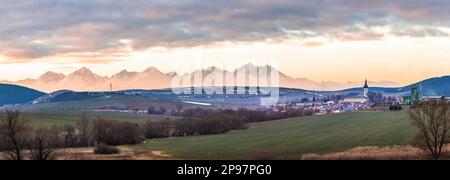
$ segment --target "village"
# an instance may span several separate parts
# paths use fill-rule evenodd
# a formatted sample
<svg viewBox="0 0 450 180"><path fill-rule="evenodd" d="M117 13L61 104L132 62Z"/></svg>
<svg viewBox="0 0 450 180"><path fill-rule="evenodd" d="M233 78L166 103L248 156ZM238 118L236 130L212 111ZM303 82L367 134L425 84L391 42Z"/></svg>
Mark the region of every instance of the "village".
<svg viewBox="0 0 450 180"><path fill-rule="evenodd" d="M335 113L340 113L356 111L383 109L394 111L401 110L403 106L410 106L416 103L431 100L450 99L450 97L436 96L424 96L422 93L420 84L412 87L409 95L398 97L389 96L387 97L380 93L375 93L371 92L367 80L366 80L361 92L357 95L341 96L316 96L311 99L304 98L299 102L294 102L283 104L278 104L269 108L268 110L276 112L282 112L289 108L300 109L311 109L315 115L321 115Z"/></svg>

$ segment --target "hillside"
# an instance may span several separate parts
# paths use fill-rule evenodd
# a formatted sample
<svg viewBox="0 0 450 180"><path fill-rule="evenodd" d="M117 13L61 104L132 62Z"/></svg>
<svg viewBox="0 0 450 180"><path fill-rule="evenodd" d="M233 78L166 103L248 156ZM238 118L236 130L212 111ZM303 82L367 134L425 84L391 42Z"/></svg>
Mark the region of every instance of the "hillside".
<svg viewBox="0 0 450 180"><path fill-rule="evenodd" d="M181 105L185 108L191 108L204 107L191 104L183 103L182 102L168 99L156 99L154 98L136 95L116 94L105 95L86 93L75 93L70 91L51 98L39 98L41 99L45 99L44 103L28 104L17 107L25 112L53 114L64 114L77 112L109 110L112 111L117 110L147 110L147 108L151 106L155 108L164 107L169 110L176 110L177 105Z"/></svg>
<svg viewBox="0 0 450 180"><path fill-rule="evenodd" d="M421 88L423 92L424 95L433 96L450 96L450 76L445 76L441 77L438 77L425 80L421 82ZM408 86L404 88L410 89L411 87L412 86Z"/></svg>
<svg viewBox="0 0 450 180"><path fill-rule="evenodd" d="M22 109L39 109L46 110L53 107L64 108L70 104L70 107L78 107L75 109L87 109L108 107L132 109L139 109L146 110L150 105L156 107L163 106L170 110L175 110L177 105L186 108L194 108L198 107L203 108L256 108L261 107L261 98L266 98L268 95L263 94L255 95L248 92L245 94L224 95L218 94L211 95L205 94L201 95L189 94L175 94L171 89L161 89L159 90L131 90L108 92L78 92L66 90L59 91L40 97L34 101L35 103L22 107ZM315 93L299 89L294 89L280 88L280 94L279 103L285 103L295 101L299 101L303 98L312 98Z"/></svg>
<svg viewBox="0 0 450 180"><path fill-rule="evenodd" d="M450 76L442 76L444 77L439 77L427 79L407 86L395 88L377 87L372 86L369 91L373 93L382 93L386 96L401 96L410 94L412 87L417 86L421 89L424 96L445 96L450 97ZM340 95L357 94L361 94L363 88L353 88L337 91L318 92L324 95Z"/></svg>
<svg viewBox="0 0 450 180"><path fill-rule="evenodd" d="M26 103L31 101L41 96L45 95L46 94L29 88L28 88L15 85L4 84L0 84L0 106L12 104L17 104Z"/></svg>

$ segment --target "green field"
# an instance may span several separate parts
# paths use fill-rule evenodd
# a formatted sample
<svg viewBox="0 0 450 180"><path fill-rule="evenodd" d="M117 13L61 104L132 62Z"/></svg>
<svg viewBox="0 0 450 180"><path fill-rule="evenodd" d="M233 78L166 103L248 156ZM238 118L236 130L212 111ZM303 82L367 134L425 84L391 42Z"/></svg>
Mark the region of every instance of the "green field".
<svg viewBox="0 0 450 180"><path fill-rule="evenodd" d="M164 139L147 140L145 144L130 146L127 147L137 151L145 151L152 150L163 151L175 158L186 159L254 159L262 156L277 159L299 159L302 154L314 153L320 154L343 151L360 146L372 146L401 145L406 144L411 140L414 135L416 130L410 124L405 112L360 112L356 113L348 113L306 117L275 121L251 124L250 129L235 131L226 134L218 135L168 138Z"/></svg>
<svg viewBox="0 0 450 180"><path fill-rule="evenodd" d="M81 119L83 113L87 118L92 119L102 119L113 120L128 121L137 122L147 120L161 120L167 118L176 119L176 117L170 117L155 115L140 114L130 113L108 112L85 112L87 113L79 112L60 112L56 113L22 113L20 116L30 122L33 127L49 127L53 125L74 125L77 121Z"/></svg>
<svg viewBox="0 0 450 180"><path fill-rule="evenodd" d="M167 117L158 115L152 115L131 113L111 112L94 112L93 110L103 107L117 107L127 109L146 109L150 106L157 108L161 106L165 107L168 109L181 105L185 108L192 108L203 107L201 106L181 103L174 100L159 100L148 97L124 95L112 95L103 97L96 98L77 101L56 102L37 104L30 104L14 107L15 109L19 109L22 113L22 117L30 121L33 126L38 127L46 127L54 125L73 125L80 119L82 114L86 114L89 119L94 119L99 118L111 120L124 120L129 121L152 120L159 120L167 118ZM168 117L174 120L177 117Z"/></svg>
<svg viewBox="0 0 450 180"><path fill-rule="evenodd" d="M165 107L167 109L174 109L178 105L182 105L186 109L201 108L205 108L205 106L196 105L183 103L177 100L166 100L156 99L148 97L139 96L123 95L110 95L112 96L107 96L88 99L76 101L54 102L38 104L30 104L24 105L17 107L22 111L26 112L39 113L56 113L60 111L89 111L100 108L105 107L113 107L127 109L141 109L146 110L150 106L157 108L161 107Z"/></svg>

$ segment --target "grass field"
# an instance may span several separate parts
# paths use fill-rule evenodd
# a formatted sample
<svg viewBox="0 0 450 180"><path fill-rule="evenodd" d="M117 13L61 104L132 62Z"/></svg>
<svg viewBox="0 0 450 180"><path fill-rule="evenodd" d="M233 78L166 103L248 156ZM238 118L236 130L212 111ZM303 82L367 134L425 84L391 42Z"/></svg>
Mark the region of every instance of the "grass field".
<svg viewBox="0 0 450 180"><path fill-rule="evenodd" d="M359 112L357 113L348 113L306 117L275 121L251 124L250 129L235 131L226 134L218 135L187 137L147 140L145 144L130 146L126 146L138 152L141 151L162 151L170 155L175 158L186 159L256 159L260 158L287 159L300 159L301 155L311 153L322 154L342 151L361 146L372 146L401 145L406 144L411 140L415 133L416 129L411 126L405 112Z"/></svg>
<svg viewBox="0 0 450 180"><path fill-rule="evenodd" d="M30 104L14 107L22 112L22 117L30 121L33 126L38 127L46 127L54 125L72 125L76 123L76 121L80 120L82 114L86 113L87 117L91 119L100 118L111 120L124 120L129 121L152 120L158 120L166 118L166 117L158 115L152 115L131 113L109 112L94 112L95 108L106 107L117 107L127 109L146 109L150 106L158 108L161 106L167 107L176 107L176 105L183 105L184 108L193 108L202 107L196 105L180 103L181 102L170 100L159 100L147 97L123 95L111 95L113 96L95 98L91 99L77 101L57 102L37 104ZM172 119L176 119L176 117L169 117Z"/></svg>
<svg viewBox="0 0 450 180"><path fill-rule="evenodd" d="M157 108L161 107L165 107L167 109L174 109L178 105L182 105L184 109L201 108L205 108L205 106L183 103L177 100L166 100L156 99L148 97L139 96L123 95L113 95L109 96L95 98L77 101L55 102L46 103L38 104L31 104L19 106L20 110L27 112L50 113L67 110L69 109L78 111L83 110L91 110L103 107L112 107L128 109L142 109L146 110L150 106Z"/></svg>
<svg viewBox="0 0 450 180"><path fill-rule="evenodd" d="M49 127L53 125L74 125L77 121L81 119L83 112L78 112L69 112L47 113L22 113L21 116L30 122L33 127ZM127 121L131 121L135 122L147 120L160 120L168 117L158 115L154 115L140 114L130 113L108 112L86 112L86 117L90 119L97 119L97 118L101 119L114 120ZM176 117L169 117L170 119L176 119Z"/></svg>

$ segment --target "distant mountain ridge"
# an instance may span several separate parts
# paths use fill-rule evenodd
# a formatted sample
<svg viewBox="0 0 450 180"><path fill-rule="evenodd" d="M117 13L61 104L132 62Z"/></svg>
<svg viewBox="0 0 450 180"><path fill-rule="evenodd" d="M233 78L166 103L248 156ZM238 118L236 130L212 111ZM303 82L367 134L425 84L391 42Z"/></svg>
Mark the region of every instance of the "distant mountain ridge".
<svg viewBox="0 0 450 180"><path fill-rule="evenodd" d="M437 77L428 79L406 87L409 90L414 85L419 87L424 95L429 96L446 96L450 97L450 76L444 76L440 77Z"/></svg>
<svg viewBox="0 0 450 180"><path fill-rule="evenodd" d="M185 95L179 96L173 93L171 89L143 90L138 89L134 90L131 89L127 90L110 92L106 91L92 92L84 91L80 92L68 90L61 90L48 94L43 93L35 90L15 85L0 84L0 106L16 104L38 104L56 102L77 101L98 98L104 98L110 95L127 95L138 98L137 96L163 100L178 101L182 100L200 102L205 102L212 103L221 98L220 102L225 101L236 105L251 106L258 101L257 96L251 94L244 96L240 95L234 96L226 96L220 95L208 96ZM419 87L425 96L445 96L450 97L450 76L444 76L424 80L417 83L402 87L393 88L385 87L370 87L368 92L375 93L381 93L385 96L398 97L409 95L413 86ZM362 87L357 87L343 90L333 91L315 91L292 88L280 88L280 102L282 103L294 100L299 100L305 97L310 98L313 96L322 96L341 95L348 96L362 93ZM122 72L114 78L128 78L132 79L140 74L136 73ZM87 73L93 79L102 79L106 77L91 75L87 70L80 74ZM209 71L204 71L205 74L212 74L211 68ZM81 71L74 73L74 76L79 76ZM120 104L123 102L114 102Z"/></svg>
<svg viewBox="0 0 450 180"><path fill-rule="evenodd" d="M45 95L45 93L28 88L15 85L5 84L1 84L0 82L0 106L12 104L21 104L26 103L32 101L37 98Z"/></svg>
<svg viewBox="0 0 450 180"><path fill-rule="evenodd" d="M201 73L205 79L216 74L216 70L222 70L214 66L205 69L197 70L191 73L180 75L175 72L164 73L153 67L148 68L141 72L131 72L124 70L110 77L106 76L102 76L94 73L88 68L84 67L67 75L50 71L45 73L36 79L27 79L14 82L8 81L0 81L0 83L14 84L28 87L48 93L64 89L76 91L109 91L111 83L113 90L142 89L160 89L173 87L172 82L172 78L193 79L193 73ZM351 82L341 83L329 81L325 82L318 82L304 78L294 78L286 75L271 66L265 65L270 71L276 71L279 75L279 86L283 87L322 91L332 91L356 87L362 86L363 82ZM252 64L247 64L233 71L223 71L227 73L237 74L240 70L240 72L244 71L247 79L256 79L261 78L250 73L248 69L256 68L260 68L265 66L255 66ZM385 81L379 82L368 82L374 87L399 87L400 85L394 82ZM239 84L236 80L233 85L241 86L256 85L254 84ZM212 82L204 82L202 86L213 86ZM184 86L181 83L174 87ZM224 79L224 83L230 80Z"/></svg>
<svg viewBox="0 0 450 180"><path fill-rule="evenodd" d="M141 104L135 103L147 98L157 101L166 101L183 103L184 102L200 102L215 105L216 107L249 108L259 107L260 98L265 96L248 93L241 95L237 94L233 95L223 95L217 94L213 95L203 94L205 95L185 94L179 95L174 93L171 89L145 90L137 90L129 90L109 92L78 92L67 90L63 90L48 94L33 100L36 104L69 102L74 101L92 101L90 102L104 101L112 97L121 97L122 100L107 101L100 105L95 105L99 107L106 107L112 104L122 107L134 107L130 104ZM409 95L413 86L418 86L422 91L424 96L446 96L450 97L450 76L445 76L425 80L411 85L396 88L370 87L369 90L370 93L381 93L386 97L401 97ZM294 101L299 101L304 98L323 97L340 95L345 97L352 96L361 95L363 91L362 87L336 91L312 91L300 89L288 88L279 88L280 95L278 103L284 104ZM131 99L134 103L129 103Z"/></svg>

